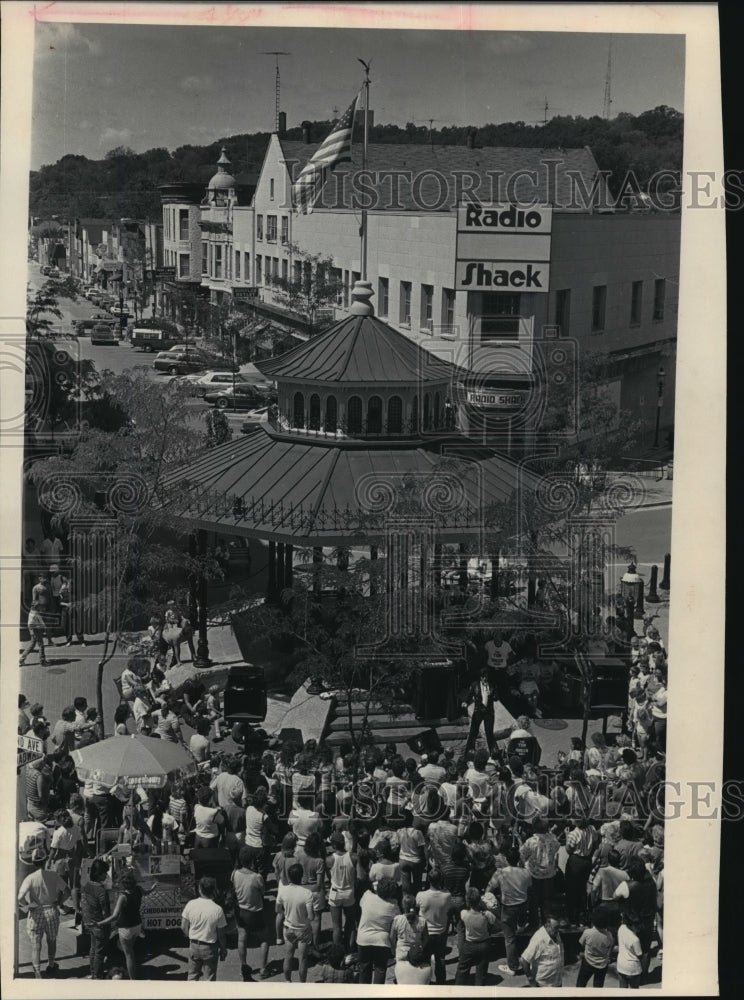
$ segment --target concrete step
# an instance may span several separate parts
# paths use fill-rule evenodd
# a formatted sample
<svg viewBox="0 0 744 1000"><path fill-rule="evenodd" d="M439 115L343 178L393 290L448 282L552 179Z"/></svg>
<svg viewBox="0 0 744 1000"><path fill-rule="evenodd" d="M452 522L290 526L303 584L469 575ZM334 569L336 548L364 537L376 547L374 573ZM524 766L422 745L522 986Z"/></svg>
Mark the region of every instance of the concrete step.
<svg viewBox="0 0 744 1000"><path fill-rule="evenodd" d="M393 728L380 730L372 727L372 732L375 738L375 744L382 747L388 742L405 743L429 728L426 724L418 722ZM442 744L453 743L464 743L468 733L468 727L463 725L437 728L437 733ZM333 746L337 746L348 739L348 730L338 730L327 734L324 741Z"/></svg>
<svg viewBox="0 0 744 1000"><path fill-rule="evenodd" d="M457 724L443 719L420 719L416 717L410 711L400 716L392 718L386 715L374 716L370 714L367 721L372 729L394 729L402 726L417 725L421 728L433 727L438 730L445 727ZM348 718L345 714L337 714L330 719L328 726L328 732L334 732L348 728ZM363 714L353 716L354 724L361 725Z"/></svg>

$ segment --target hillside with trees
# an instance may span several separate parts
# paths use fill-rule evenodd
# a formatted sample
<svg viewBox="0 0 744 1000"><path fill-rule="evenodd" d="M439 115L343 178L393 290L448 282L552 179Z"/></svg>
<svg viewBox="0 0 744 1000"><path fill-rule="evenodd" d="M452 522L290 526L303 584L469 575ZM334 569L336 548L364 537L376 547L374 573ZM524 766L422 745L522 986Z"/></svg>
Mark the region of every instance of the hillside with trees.
<svg viewBox="0 0 744 1000"><path fill-rule="evenodd" d="M264 132L227 137L204 146L184 145L172 151L158 147L139 154L121 146L110 150L102 160L91 160L81 155L70 154L30 174L30 214L42 218L119 218L129 216L143 219L160 217L161 209L158 184L176 181L207 182L213 174L223 145L238 183L255 183L271 134ZM481 126L447 126L436 130L409 122L406 126L376 125L369 130L371 143L395 143L465 145L469 131L474 131L476 146L560 148L590 147L601 169L611 171L610 188L616 193L627 171L632 170L642 187L659 170L681 171L684 115L669 106L660 106L636 116L622 113L611 119L559 116L543 124L529 124L521 121ZM311 122L313 140L318 141L329 132L330 122ZM286 139L302 140L302 127L287 130Z"/></svg>

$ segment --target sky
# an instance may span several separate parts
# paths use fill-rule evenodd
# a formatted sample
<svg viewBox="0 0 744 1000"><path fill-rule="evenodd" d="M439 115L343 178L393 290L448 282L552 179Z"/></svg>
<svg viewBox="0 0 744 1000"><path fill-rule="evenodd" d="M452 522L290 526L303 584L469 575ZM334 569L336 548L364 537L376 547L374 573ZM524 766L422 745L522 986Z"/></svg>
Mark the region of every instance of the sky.
<svg viewBox="0 0 744 1000"><path fill-rule="evenodd" d="M371 62L371 103L377 124L434 123L435 127L509 121L541 122L546 99L549 115L602 115L610 35L562 32L391 30L225 26L191 26L36 22L31 168L54 162L66 154L81 154L96 160L120 144L139 152L155 147L173 149L183 144L205 144L233 134L273 130L275 57L264 53L277 49L291 54L280 57L281 103L290 128L305 119L331 120L351 102L364 77L357 56ZM612 113L638 113L663 104L684 110L684 35L613 34L612 39Z"/></svg>

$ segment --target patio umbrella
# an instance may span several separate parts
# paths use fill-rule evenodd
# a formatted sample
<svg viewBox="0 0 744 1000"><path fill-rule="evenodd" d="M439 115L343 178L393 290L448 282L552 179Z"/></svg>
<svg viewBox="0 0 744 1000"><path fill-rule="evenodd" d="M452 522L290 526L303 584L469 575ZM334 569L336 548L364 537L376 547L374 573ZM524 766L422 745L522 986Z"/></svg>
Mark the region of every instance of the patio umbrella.
<svg viewBox="0 0 744 1000"><path fill-rule="evenodd" d="M78 776L85 780L89 778L111 786L118 782L130 787L141 786L156 788L164 787L170 774L188 775L196 773L197 767L195 760L183 746L166 740L138 735L128 736L115 736L71 752Z"/></svg>

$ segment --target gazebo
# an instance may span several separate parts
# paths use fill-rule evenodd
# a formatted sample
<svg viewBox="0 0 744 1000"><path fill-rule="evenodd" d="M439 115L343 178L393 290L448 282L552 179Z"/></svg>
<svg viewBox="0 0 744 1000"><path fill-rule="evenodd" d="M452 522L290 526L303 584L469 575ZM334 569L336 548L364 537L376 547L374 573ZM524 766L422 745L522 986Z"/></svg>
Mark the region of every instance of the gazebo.
<svg viewBox="0 0 744 1000"><path fill-rule="evenodd" d="M410 542L396 548L398 561L425 560L434 572L441 572L442 546L459 545L483 535L489 505L508 500L527 474L514 461L466 438L456 427L456 387L468 373L437 356L374 316L369 282L356 281L349 315L312 340L279 356L255 363L264 375L277 383L278 403L270 409L269 422L243 437L211 450L165 477L164 496L174 516L188 522L199 536L199 546L204 549L207 530L268 541L268 600L292 583L295 547L312 548L314 563L322 563L325 549L369 548L371 557L395 535L404 534ZM395 576L405 587L408 574L405 567Z"/></svg>

